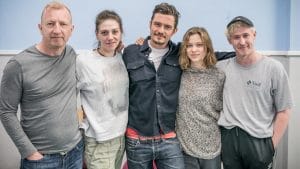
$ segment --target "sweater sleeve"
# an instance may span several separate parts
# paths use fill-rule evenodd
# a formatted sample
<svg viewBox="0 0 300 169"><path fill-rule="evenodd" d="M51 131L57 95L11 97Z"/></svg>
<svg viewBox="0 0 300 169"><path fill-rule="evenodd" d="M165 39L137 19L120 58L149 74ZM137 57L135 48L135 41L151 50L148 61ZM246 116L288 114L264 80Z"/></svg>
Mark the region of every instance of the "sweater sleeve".
<svg viewBox="0 0 300 169"><path fill-rule="evenodd" d="M234 57L235 57L236 53L235 55L235 52L215 52L216 57L218 61L219 61L227 59Z"/></svg>
<svg viewBox="0 0 300 169"><path fill-rule="evenodd" d="M18 106L21 100L22 94L22 72L21 67L16 60L10 60L7 64L3 72L3 75L1 83L0 94L0 118L4 127L14 143L18 149L20 153L22 158L25 158L37 150L33 145L23 130L19 120L18 119L17 114Z"/></svg>

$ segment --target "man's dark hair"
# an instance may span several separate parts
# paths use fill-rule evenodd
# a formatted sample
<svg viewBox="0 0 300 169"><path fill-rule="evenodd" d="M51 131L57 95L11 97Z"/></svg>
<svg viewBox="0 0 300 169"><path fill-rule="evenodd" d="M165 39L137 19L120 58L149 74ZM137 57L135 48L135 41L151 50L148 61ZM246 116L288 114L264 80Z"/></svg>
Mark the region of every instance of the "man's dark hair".
<svg viewBox="0 0 300 169"><path fill-rule="evenodd" d="M176 30L178 24L178 20L180 16L180 14L175 7L175 6L172 5L167 3L162 3L157 5L156 5L154 9L152 14L151 21L153 20L155 14L158 13L165 15L170 15L174 16L175 20L175 24L174 26Z"/></svg>

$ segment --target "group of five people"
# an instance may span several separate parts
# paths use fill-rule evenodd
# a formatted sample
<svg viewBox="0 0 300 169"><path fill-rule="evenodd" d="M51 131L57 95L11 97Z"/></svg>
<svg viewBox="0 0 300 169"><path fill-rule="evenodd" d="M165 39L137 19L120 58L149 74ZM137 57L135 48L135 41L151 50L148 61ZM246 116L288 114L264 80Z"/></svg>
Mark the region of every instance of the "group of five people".
<svg viewBox="0 0 300 169"><path fill-rule="evenodd" d="M221 160L225 169L244 169L271 168L275 150L287 126L292 102L287 73L279 62L258 53L254 47L256 31L251 20L242 16L235 17L227 26L227 39L236 52L215 52L209 35L206 29L201 27L191 27L185 34L181 43L173 43L170 38L176 33L180 14L172 4L162 3L155 6L149 23L150 34L142 43L129 45L121 52L123 28L121 17L114 11L104 10L97 15L95 23L95 33L98 44L96 49L77 55L67 42L74 28L70 10L63 4L55 1L50 3L44 8L39 26L42 37L41 42L25 50L11 59L6 65L1 82L0 99L0 115L2 123L21 154L21 168L56 168L77 169L82 168L83 153L87 168L120 168L125 150L129 169L152 168L154 163L158 169L221 169ZM79 123L76 111L76 96L80 97L83 114L83 121ZM18 104L21 110L21 119L19 124L17 116Z"/></svg>

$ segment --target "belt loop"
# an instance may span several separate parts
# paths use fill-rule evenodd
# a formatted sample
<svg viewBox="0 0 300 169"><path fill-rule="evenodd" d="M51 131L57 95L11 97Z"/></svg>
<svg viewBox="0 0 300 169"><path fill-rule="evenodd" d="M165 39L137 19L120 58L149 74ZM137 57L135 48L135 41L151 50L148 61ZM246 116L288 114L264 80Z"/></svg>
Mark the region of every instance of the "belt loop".
<svg viewBox="0 0 300 169"><path fill-rule="evenodd" d="M140 137L138 137L137 142L137 144L140 144Z"/></svg>
<svg viewBox="0 0 300 169"><path fill-rule="evenodd" d="M239 136L239 129L240 128L236 127L236 136Z"/></svg>
<svg viewBox="0 0 300 169"><path fill-rule="evenodd" d="M68 152L64 151L59 153L61 156L65 156L67 153Z"/></svg>

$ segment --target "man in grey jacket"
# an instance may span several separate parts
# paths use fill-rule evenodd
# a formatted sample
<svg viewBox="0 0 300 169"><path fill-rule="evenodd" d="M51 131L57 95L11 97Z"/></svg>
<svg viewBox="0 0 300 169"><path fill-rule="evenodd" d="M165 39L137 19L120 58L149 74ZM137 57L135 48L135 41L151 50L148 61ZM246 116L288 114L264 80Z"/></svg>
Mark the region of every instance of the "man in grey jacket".
<svg viewBox="0 0 300 169"><path fill-rule="evenodd" d="M82 158L83 146L78 119L76 112L76 89L75 66L75 60L76 54L72 47L66 44L73 31L72 19L70 11L65 5L58 2L51 2L45 6L41 18L41 23L38 25L42 38L41 42L23 51L11 59L7 64L4 70L1 83L0 96L0 118L7 132L17 147L21 155L21 168L31 169L40 168L47 168L77 169L82 168ZM20 123L17 116L18 105L20 105L21 115Z"/></svg>

